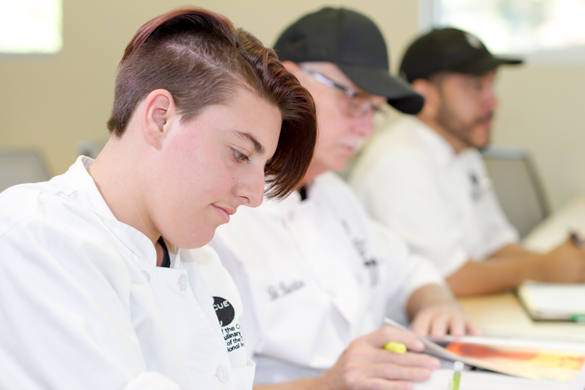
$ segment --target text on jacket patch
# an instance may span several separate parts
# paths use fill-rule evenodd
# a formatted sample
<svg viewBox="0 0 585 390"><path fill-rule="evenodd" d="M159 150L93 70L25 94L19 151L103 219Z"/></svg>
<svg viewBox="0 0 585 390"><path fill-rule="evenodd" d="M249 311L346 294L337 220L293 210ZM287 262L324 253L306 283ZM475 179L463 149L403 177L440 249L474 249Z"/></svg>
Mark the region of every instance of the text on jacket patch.
<svg viewBox="0 0 585 390"><path fill-rule="evenodd" d="M221 328L222 334L226 343L227 348L228 352L239 349L244 347L243 337L240 332L240 326L237 322L234 326L226 326Z"/></svg>
<svg viewBox="0 0 585 390"><path fill-rule="evenodd" d="M242 336L240 332L240 327L239 322L232 326L230 326L235 317L235 311L232 305L227 299L220 297L214 297L213 307L216 313L227 348L228 352L244 347L244 344Z"/></svg>

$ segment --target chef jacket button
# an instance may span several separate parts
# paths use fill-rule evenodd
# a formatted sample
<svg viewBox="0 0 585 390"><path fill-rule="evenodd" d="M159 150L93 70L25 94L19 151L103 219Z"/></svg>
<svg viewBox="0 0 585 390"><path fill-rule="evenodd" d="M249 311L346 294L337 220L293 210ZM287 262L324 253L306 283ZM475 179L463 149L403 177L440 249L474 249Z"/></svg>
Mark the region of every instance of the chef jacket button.
<svg viewBox="0 0 585 390"><path fill-rule="evenodd" d="M148 272L144 270L141 271L141 272L146 280L149 282L150 282L150 276Z"/></svg>
<svg viewBox="0 0 585 390"><path fill-rule="evenodd" d="M218 379L221 383L225 383L229 382L229 372L227 368L223 366L220 366L217 368L216 375Z"/></svg>
<svg viewBox="0 0 585 390"><path fill-rule="evenodd" d="M179 277L178 282L178 284L181 291L186 291L187 287L187 276L184 274L183 274Z"/></svg>

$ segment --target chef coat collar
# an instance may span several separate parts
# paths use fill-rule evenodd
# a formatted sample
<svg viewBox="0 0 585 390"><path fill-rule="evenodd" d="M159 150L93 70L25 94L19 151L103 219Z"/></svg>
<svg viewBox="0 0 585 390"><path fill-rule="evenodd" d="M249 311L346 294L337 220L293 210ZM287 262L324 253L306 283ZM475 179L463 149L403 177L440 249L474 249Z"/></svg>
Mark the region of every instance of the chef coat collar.
<svg viewBox="0 0 585 390"><path fill-rule="evenodd" d="M318 175L309 183L305 184L307 198L303 200L298 190L296 190L283 199L264 199L263 203L260 207L267 213L272 215L278 218L282 218L286 219L291 217L298 209L311 208L318 211L323 205L323 180L329 175L335 175L335 173L331 171L327 171Z"/></svg>
<svg viewBox="0 0 585 390"><path fill-rule="evenodd" d="M66 174L73 182L74 186L84 198L90 208L102 221L107 228L116 237L132 252L142 261L150 265L156 266L156 251L154 246L148 237L138 230L131 226L117 220L107 205L96 185L88 170L94 160L86 156L79 156L75 163L70 167ZM179 267L179 256L176 256L173 268Z"/></svg>
<svg viewBox="0 0 585 390"><path fill-rule="evenodd" d="M428 146L433 158L440 164L444 166L449 164L458 157L453 147L445 139L429 126L416 117L412 116L404 119L411 121L413 126L417 131L424 143Z"/></svg>

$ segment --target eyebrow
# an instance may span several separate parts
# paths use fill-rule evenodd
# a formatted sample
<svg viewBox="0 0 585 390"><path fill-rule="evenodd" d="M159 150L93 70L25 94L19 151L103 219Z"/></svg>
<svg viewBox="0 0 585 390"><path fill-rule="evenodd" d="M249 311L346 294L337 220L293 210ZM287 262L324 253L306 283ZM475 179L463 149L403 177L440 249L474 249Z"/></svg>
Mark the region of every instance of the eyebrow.
<svg viewBox="0 0 585 390"><path fill-rule="evenodd" d="M231 130L231 132L239 138L242 139L250 141L254 146L255 151L258 153L263 154L265 151L265 149L261 143L252 135L246 132L242 132L237 130Z"/></svg>

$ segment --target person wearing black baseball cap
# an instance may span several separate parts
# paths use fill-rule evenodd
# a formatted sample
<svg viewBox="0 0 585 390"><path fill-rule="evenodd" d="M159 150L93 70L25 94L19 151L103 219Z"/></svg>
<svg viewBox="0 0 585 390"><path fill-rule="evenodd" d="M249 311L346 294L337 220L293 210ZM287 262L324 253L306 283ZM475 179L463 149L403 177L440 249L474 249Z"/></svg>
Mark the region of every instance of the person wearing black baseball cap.
<svg viewBox="0 0 585 390"><path fill-rule="evenodd" d="M421 335L478 334L478 329L460 310L437 270L425 259L411 255L403 241L388 230L373 223L347 184L330 171L342 170L363 139L372 134L376 117L383 115L385 102L404 112L414 114L422 108L423 100L406 82L389 74L387 52L383 37L376 25L366 16L347 9L325 8L301 18L282 33L274 48L284 65L312 95L316 104L319 136L313 159L299 189L283 201L266 200L257 210L240 210L223 229L218 229L212 244L238 285L246 311L242 325L246 346L256 364L256 383L295 389L365 389L412 385L405 382L426 380L440 363L435 358L421 354L389 352L382 347L390 341L400 341L411 351L422 352L422 344L412 335L390 327L382 327L384 315L395 315L402 320L412 319L411 328Z"/></svg>
<svg viewBox="0 0 585 390"><path fill-rule="evenodd" d="M506 218L498 202L479 151L489 143L493 115L498 103L493 86L498 66L521 64L521 59L494 56L476 36L453 27L434 30L416 39L407 49L400 67L401 74L425 99L424 108L414 117L405 118L375 138L356 164L349 180L372 217L400 234L416 252L432 260L457 296L501 292L517 286L527 279L562 282L585 282L585 252L569 240L545 255L528 252L518 245L519 235Z"/></svg>

